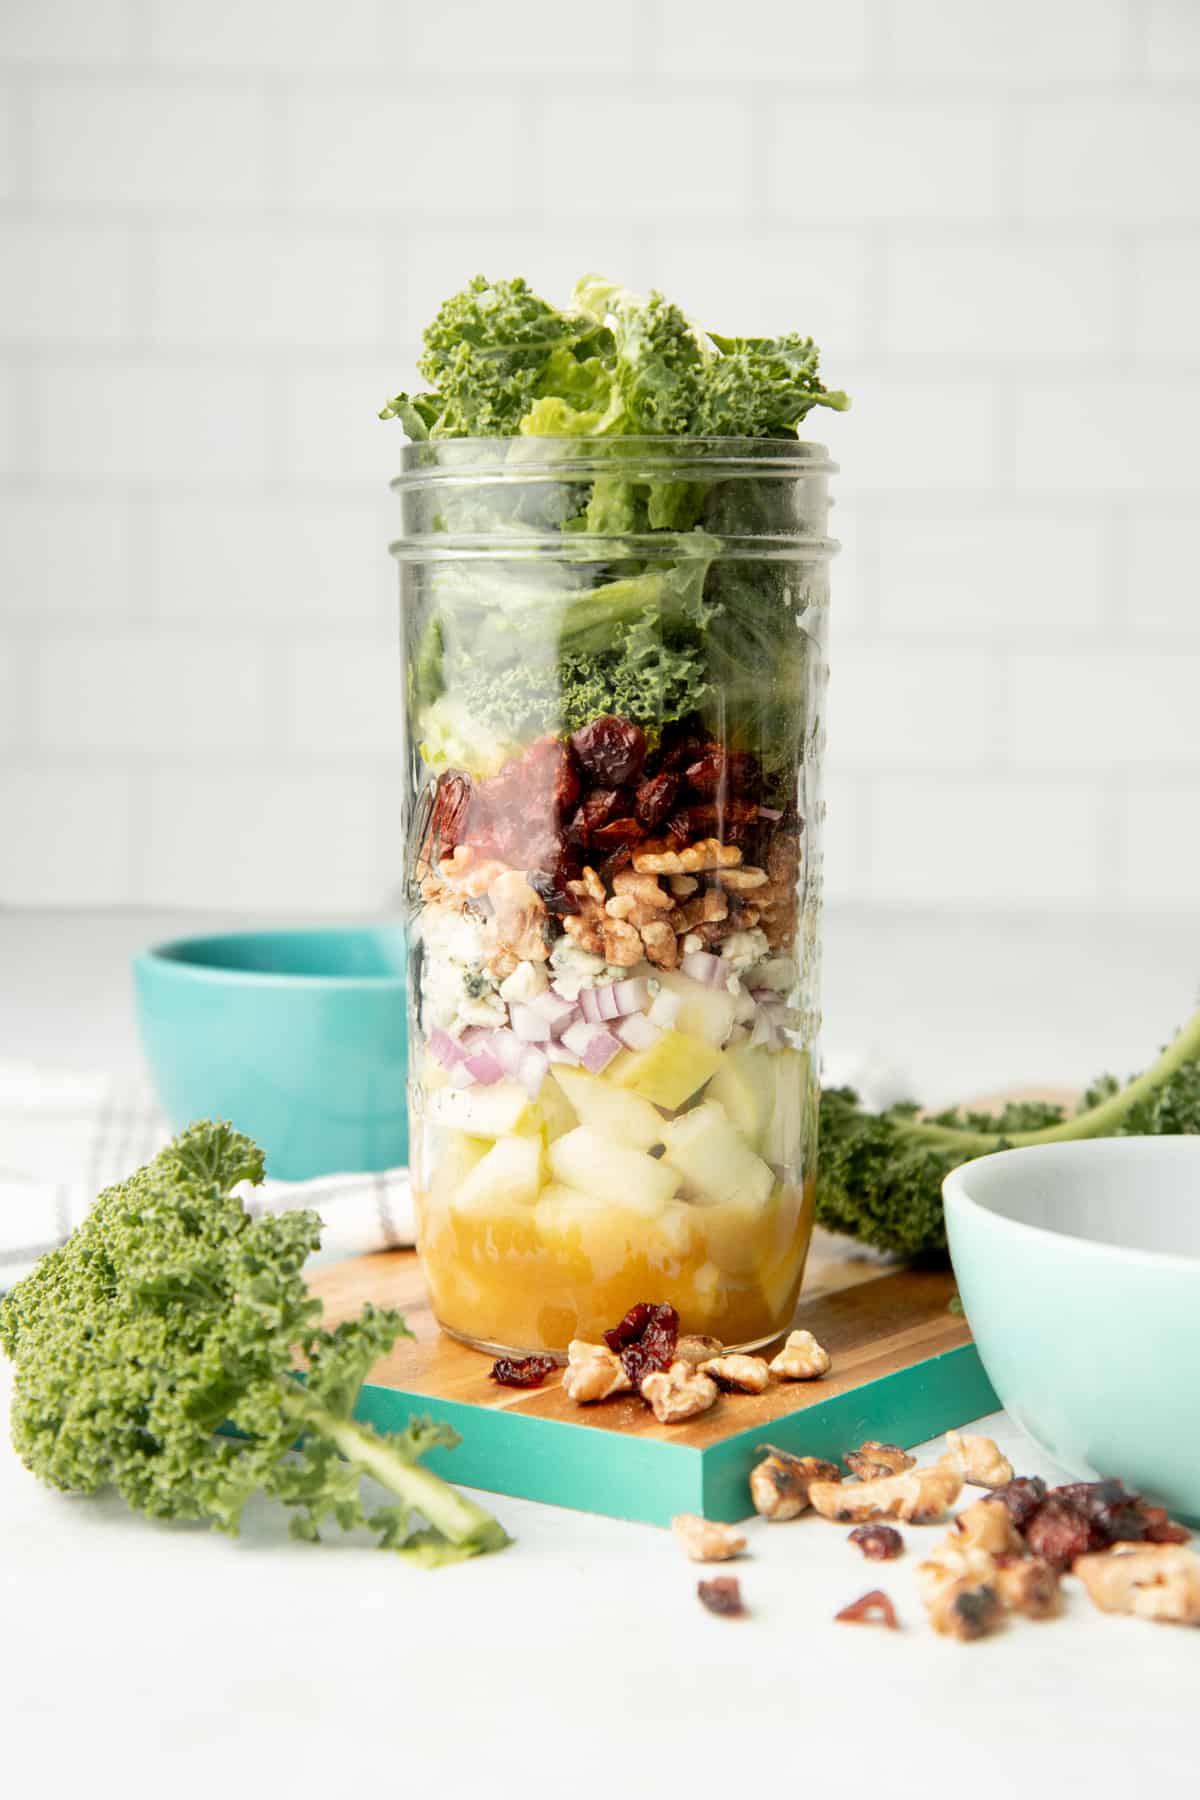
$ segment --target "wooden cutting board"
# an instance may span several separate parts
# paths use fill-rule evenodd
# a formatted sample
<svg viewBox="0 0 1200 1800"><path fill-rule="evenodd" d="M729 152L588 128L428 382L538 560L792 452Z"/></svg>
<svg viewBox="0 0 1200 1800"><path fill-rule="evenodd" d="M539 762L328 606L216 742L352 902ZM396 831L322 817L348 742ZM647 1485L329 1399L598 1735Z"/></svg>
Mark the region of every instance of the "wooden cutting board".
<svg viewBox="0 0 1200 1800"><path fill-rule="evenodd" d="M834 1458L869 1437L910 1445L992 1410L997 1404L962 1317L947 1310L955 1289L950 1272L898 1269L845 1251L818 1232L797 1320L830 1350L834 1368L819 1382L774 1384L761 1396L723 1396L709 1413L677 1426L661 1426L638 1398L627 1396L589 1407L576 1407L562 1392L556 1372L542 1388L528 1391L499 1387L489 1379L491 1359L441 1334L429 1308L416 1255L411 1250L364 1256L320 1269L311 1280L331 1323L356 1314L366 1300L402 1309L414 1338L402 1341L374 1370L357 1412L383 1430L402 1428L414 1411L448 1421L461 1435L459 1448L430 1457L439 1472L464 1485L662 1525L680 1510L733 1521L750 1513L747 1477L764 1441L795 1452Z"/></svg>

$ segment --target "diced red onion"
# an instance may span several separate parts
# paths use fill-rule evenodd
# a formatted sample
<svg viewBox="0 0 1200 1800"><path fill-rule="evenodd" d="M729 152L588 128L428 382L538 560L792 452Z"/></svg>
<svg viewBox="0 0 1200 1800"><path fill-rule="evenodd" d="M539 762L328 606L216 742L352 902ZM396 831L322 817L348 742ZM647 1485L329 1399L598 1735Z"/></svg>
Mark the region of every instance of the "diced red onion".
<svg viewBox="0 0 1200 1800"><path fill-rule="evenodd" d="M506 1076L515 1077L524 1046L511 1030L505 1027L489 1031L487 1035L487 1047L500 1065Z"/></svg>
<svg viewBox="0 0 1200 1800"><path fill-rule="evenodd" d="M615 1034L627 1048L637 1051L649 1049L656 1043L661 1035L660 1027L653 1023L645 1013L634 1012L618 1021L614 1028Z"/></svg>
<svg viewBox="0 0 1200 1800"><path fill-rule="evenodd" d="M564 1032L561 1042L568 1049L577 1053L587 1069L598 1074L622 1048L620 1041L601 1026L586 1020L579 1020Z"/></svg>
<svg viewBox="0 0 1200 1800"><path fill-rule="evenodd" d="M560 1042L552 1041L543 1046L543 1051L550 1063L565 1064L578 1067L581 1061L580 1055Z"/></svg>
<svg viewBox="0 0 1200 1800"><path fill-rule="evenodd" d="M467 1051L464 1058L464 1065L481 1085L491 1085L502 1078L504 1069L487 1044L478 1043L471 1046Z"/></svg>
<svg viewBox="0 0 1200 1800"><path fill-rule="evenodd" d="M439 1027L432 1027L428 1034L427 1041L430 1050L445 1069L452 1069L462 1061L462 1050L460 1044L447 1032Z"/></svg>
<svg viewBox="0 0 1200 1800"><path fill-rule="evenodd" d="M616 1016L624 1016L645 1011L651 1001L650 982L646 977L631 977L617 983L611 988L612 998L616 1008Z"/></svg>
<svg viewBox="0 0 1200 1800"><path fill-rule="evenodd" d="M514 1001L509 1007L509 1015L511 1027L517 1038L527 1043L539 1043L548 1041L551 1036L550 1022L545 1016L528 1005Z"/></svg>
<svg viewBox="0 0 1200 1800"><path fill-rule="evenodd" d="M476 1084L476 1078L465 1062L459 1062L449 1072L449 1085L461 1089Z"/></svg>
<svg viewBox="0 0 1200 1800"><path fill-rule="evenodd" d="M729 969L722 959L703 951L694 951L686 954L681 960L680 969L687 976L709 987L716 987L723 984L729 974Z"/></svg>
<svg viewBox="0 0 1200 1800"><path fill-rule="evenodd" d="M579 1010L584 1021L589 1023L596 1024L602 1022L602 1018L596 989L592 987L584 987L579 990L578 1001Z"/></svg>
<svg viewBox="0 0 1200 1800"><path fill-rule="evenodd" d="M567 999L557 993L548 990L527 1003L530 1009L544 1018L550 1026L550 1036L557 1037L579 1014L577 1001Z"/></svg>
<svg viewBox="0 0 1200 1800"><path fill-rule="evenodd" d="M536 1099L540 1090L549 1066L548 1058L540 1048L530 1045L524 1049L517 1071L517 1079L531 1099Z"/></svg>

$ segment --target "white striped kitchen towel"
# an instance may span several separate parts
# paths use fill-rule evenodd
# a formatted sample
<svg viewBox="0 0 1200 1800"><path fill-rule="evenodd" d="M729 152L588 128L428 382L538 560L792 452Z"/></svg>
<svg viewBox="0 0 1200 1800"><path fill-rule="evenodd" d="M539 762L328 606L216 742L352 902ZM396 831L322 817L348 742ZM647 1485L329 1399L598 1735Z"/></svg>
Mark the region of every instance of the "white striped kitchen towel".
<svg viewBox="0 0 1200 1800"><path fill-rule="evenodd" d="M44 1252L63 1242L102 1190L150 1160L172 1135L148 1085L139 1079L57 1071L0 1063L0 1291L12 1286ZM379 1173L334 1175L303 1182L271 1181L246 1191L248 1209L253 1213L312 1207L324 1223L320 1261L413 1244L414 1226L408 1171L402 1168Z"/></svg>

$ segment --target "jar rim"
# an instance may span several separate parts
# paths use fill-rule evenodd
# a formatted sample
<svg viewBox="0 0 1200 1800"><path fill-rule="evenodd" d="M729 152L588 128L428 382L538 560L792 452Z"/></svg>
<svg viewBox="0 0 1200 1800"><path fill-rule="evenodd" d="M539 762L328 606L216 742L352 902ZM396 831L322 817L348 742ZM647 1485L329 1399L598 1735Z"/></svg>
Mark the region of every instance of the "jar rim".
<svg viewBox="0 0 1200 1800"><path fill-rule="evenodd" d="M714 476L751 471L761 476L775 472L787 476L832 474L839 471L826 446L808 440L753 437L618 436L517 436L483 438L449 437L408 442L403 448L400 471L389 484L393 491L431 481L483 475L508 480L533 478L547 474L578 476L606 472L615 463L651 473L698 465Z"/></svg>

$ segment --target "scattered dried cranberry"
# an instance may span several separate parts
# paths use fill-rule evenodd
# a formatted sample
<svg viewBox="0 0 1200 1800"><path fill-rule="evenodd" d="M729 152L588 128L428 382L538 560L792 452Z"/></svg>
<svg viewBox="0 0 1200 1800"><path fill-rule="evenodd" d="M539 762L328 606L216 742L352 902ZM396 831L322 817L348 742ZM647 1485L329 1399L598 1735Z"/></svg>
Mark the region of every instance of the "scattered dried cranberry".
<svg viewBox="0 0 1200 1800"><path fill-rule="evenodd" d="M689 788L701 798L713 799L723 790L728 790L727 757L725 752L714 745L684 769L684 777Z"/></svg>
<svg viewBox="0 0 1200 1800"><path fill-rule="evenodd" d="M1030 1551L1039 1556L1060 1572L1069 1568L1079 1556L1105 1547L1105 1536L1089 1520L1078 1505L1050 1494L1026 1525L1023 1534Z"/></svg>
<svg viewBox="0 0 1200 1800"><path fill-rule="evenodd" d="M666 834L668 838L682 845L686 845L689 841L692 831L690 815L688 809L681 809L675 813L667 820L666 829Z"/></svg>
<svg viewBox="0 0 1200 1800"><path fill-rule="evenodd" d="M572 734L570 742L581 765L592 776L608 785L620 787L634 781L641 771L645 760L646 742L643 730L631 721L615 715L602 715Z"/></svg>
<svg viewBox="0 0 1200 1800"><path fill-rule="evenodd" d="M849 1532L849 1541L857 1545L868 1560L890 1560L900 1555L904 1547L903 1538L898 1531L888 1525L874 1524L861 1526Z"/></svg>
<svg viewBox="0 0 1200 1800"><path fill-rule="evenodd" d="M582 783L569 745L550 734L534 741L520 757L507 764L497 776L475 788L469 814L471 838L481 853L495 854L515 867L551 867L560 849L562 823L579 798Z"/></svg>
<svg viewBox="0 0 1200 1800"><path fill-rule="evenodd" d="M989 1498L1001 1500L1007 1508L1017 1530L1022 1533L1026 1525L1043 1501L1047 1493L1045 1481L1038 1477L1018 1477L991 1491Z"/></svg>
<svg viewBox="0 0 1200 1800"><path fill-rule="evenodd" d="M893 1604L888 1596L880 1590L872 1590L844 1608L835 1615L835 1621L880 1624L891 1630L898 1629L898 1621Z"/></svg>
<svg viewBox="0 0 1200 1800"><path fill-rule="evenodd" d="M664 770L679 770L694 760L714 743L693 715L691 720L669 722L663 729L659 749L659 763Z"/></svg>
<svg viewBox="0 0 1200 1800"><path fill-rule="evenodd" d="M607 884L618 871L628 865L632 858L632 846L628 843L619 846L600 863L597 872L601 880Z"/></svg>
<svg viewBox="0 0 1200 1800"><path fill-rule="evenodd" d="M1143 1527L1144 1541L1152 1543L1184 1543L1190 1539L1191 1534L1185 1527L1170 1519L1165 1509L1141 1501L1139 1505Z"/></svg>
<svg viewBox="0 0 1200 1800"><path fill-rule="evenodd" d="M679 1319L676 1309L672 1305L642 1302L631 1307L619 1325L604 1333L604 1340L609 1349L620 1355L622 1365L635 1390L639 1392L642 1379L648 1374L669 1369L678 1341Z"/></svg>
<svg viewBox="0 0 1200 1800"><path fill-rule="evenodd" d="M720 1616L741 1616L747 1613L741 1595L738 1578L725 1576L698 1582L697 1593L702 1605L711 1612Z"/></svg>
<svg viewBox="0 0 1200 1800"><path fill-rule="evenodd" d="M669 771L664 771L640 783L635 798L635 814L648 831L656 831L664 822L674 807L682 786L679 776Z"/></svg>
<svg viewBox="0 0 1200 1800"><path fill-rule="evenodd" d="M493 1365L489 1377L501 1385L517 1388L533 1388L541 1385L547 1375L556 1367L553 1357L542 1355L531 1355L522 1359L499 1358Z"/></svg>
<svg viewBox="0 0 1200 1800"><path fill-rule="evenodd" d="M695 830L728 836L732 828L747 828L758 824L758 809L755 804L731 796L722 803L706 803L690 806L688 810Z"/></svg>

